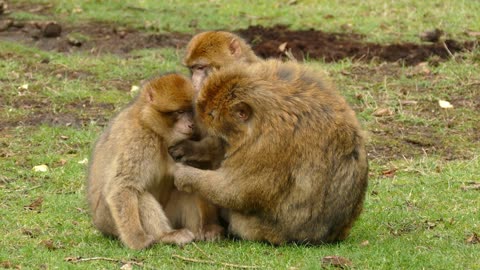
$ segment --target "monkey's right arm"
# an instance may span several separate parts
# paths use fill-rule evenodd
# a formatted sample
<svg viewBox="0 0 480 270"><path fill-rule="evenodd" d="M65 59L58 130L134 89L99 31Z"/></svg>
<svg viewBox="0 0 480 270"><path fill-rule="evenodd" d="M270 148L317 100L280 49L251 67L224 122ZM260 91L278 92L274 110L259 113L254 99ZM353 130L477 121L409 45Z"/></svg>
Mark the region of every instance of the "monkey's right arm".
<svg viewBox="0 0 480 270"><path fill-rule="evenodd" d="M258 202L250 198L255 198L255 185L242 184L242 181L232 181L232 178L227 177L222 171L202 170L178 164L174 173L175 183L176 187L180 190L188 192L195 192L218 206L238 211L253 209Z"/></svg>
<svg viewBox="0 0 480 270"><path fill-rule="evenodd" d="M172 157L176 160L189 165L202 168L205 167L212 169L218 168L220 164L223 159L225 151L223 141L216 137L208 136L199 141L185 140L174 146L169 148L169 152ZM208 164L208 166L199 166L195 164Z"/></svg>

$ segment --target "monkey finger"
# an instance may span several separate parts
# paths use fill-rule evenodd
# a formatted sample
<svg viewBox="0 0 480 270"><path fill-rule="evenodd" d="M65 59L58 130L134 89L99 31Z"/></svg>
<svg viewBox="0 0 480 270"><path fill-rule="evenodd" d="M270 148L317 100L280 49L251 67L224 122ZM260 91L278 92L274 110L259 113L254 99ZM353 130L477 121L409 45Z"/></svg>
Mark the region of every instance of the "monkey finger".
<svg viewBox="0 0 480 270"><path fill-rule="evenodd" d="M177 145L173 146L168 149L169 153L174 160L178 162L179 161L184 157L185 153L184 148L181 146L183 145Z"/></svg>

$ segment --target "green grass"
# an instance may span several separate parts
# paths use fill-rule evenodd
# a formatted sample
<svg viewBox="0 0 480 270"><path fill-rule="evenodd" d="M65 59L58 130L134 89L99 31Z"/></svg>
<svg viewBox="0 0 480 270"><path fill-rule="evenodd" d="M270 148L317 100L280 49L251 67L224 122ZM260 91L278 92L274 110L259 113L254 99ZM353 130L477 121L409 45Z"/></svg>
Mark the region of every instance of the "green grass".
<svg viewBox="0 0 480 270"><path fill-rule="evenodd" d="M480 234L480 190L462 189L471 182L480 182L480 125L480 64L478 52L466 53L436 66L429 66L430 74L419 73L415 68L393 64L368 63L345 60L334 63L308 61L307 65L327 71L355 110L369 136L370 182L364 211L348 238L343 243L313 247L290 245L276 247L261 243L226 240L214 243L197 243L198 247L209 255L209 259L192 244L181 248L161 244L145 251L132 251L122 246L118 240L103 237L91 224L85 199L86 164L80 162L88 158L93 143L108 119L132 98L131 87L156 74L173 70L188 72L181 65L178 51L170 48L136 50L127 55L79 53L57 53L2 40L0 46L0 232L0 268L9 266L25 269L119 269L122 263L101 260L73 263L65 260L74 257L90 258L101 257L127 261L142 261L147 269L217 269L223 266L187 262L174 258L173 254L191 258L246 265L254 265L267 269L320 269L322 257L336 255L351 259L354 269L479 269L480 245L465 242L473 233ZM49 12L54 15L34 14L27 9L8 15L17 19L48 20L52 18L73 24L101 21L142 29L148 23L148 31L195 33L196 29L234 29L252 24L270 25L284 23L298 29L311 27L327 31L342 31L342 25L351 24L354 31L366 34L369 41L418 41L417 34L427 29L438 27L457 38L464 39L463 31L480 29L480 2L476 1L302 1L289 5L293 1L265 1L261 3L238 1L146 1L33 1L53 4ZM372 115L378 108L389 108L394 112L392 116L377 117ZM445 110L438 106L438 99L449 100L455 109ZM42 197L42 205L30 211L25 207ZM31 168L43 164L48 165L48 172L35 172ZM26 6L27 2L11 1L10 5ZM198 20L197 27L188 27L194 19ZM402 101L416 101L406 106Z"/></svg>
<svg viewBox="0 0 480 270"><path fill-rule="evenodd" d="M330 0L280 1L276 0L258 1L225 0L211 1L181 1L177 0L165 1L90 1L58 0L52 1L34 0L39 3L54 3L53 9L57 17L75 23L93 21L109 22L163 32L175 31L190 33L198 29L220 29L233 30L259 24L267 26L278 24L286 24L295 29L305 29L312 28L328 31L341 31L345 29L365 34L370 41L418 41L418 34L429 29L440 28L453 37L464 37L463 32L480 28L480 2L465 0L452 2L439 0L427 1L402 0L398 1L371 0L367 1L343 0ZM30 19L27 11L13 13L14 17Z"/></svg>

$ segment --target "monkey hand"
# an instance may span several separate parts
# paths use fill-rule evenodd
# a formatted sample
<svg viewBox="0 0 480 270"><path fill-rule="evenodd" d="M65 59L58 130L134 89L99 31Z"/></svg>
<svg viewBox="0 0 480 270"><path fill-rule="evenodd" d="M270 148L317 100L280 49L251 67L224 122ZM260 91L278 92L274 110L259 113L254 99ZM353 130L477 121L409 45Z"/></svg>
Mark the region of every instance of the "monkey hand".
<svg viewBox="0 0 480 270"><path fill-rule="evenodd" d="M168 148L169 153L175 161L180 162L184 162L188 159L188 155L192 155L190 150L194 147L192 146L193 142L193 141L188 140L184 140L179 143L178 144Z"/></svg>
<svg viewBox="0 0 480 270"><path fill-rule="evenodd" d="M192 168L181 164L176 164L176 168L174 172L174 183L178 190L183 191L190 193L192 192L192 187L191 174L190 172Z"/></svg>

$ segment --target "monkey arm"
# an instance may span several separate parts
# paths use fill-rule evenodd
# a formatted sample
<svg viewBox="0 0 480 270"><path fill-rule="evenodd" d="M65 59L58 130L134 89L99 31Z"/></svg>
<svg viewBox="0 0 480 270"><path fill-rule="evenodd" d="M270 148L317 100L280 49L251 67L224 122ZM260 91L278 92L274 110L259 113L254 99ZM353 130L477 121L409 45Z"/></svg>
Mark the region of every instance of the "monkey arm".
<svg viewBox="0 0 480 270"><path fill-rule="evenodd" d="M254 207L255 201L247 199L252 197L252 185L235 185L235 183L231 177L227 177L222 171L204 170L178 164L174 173L175 183L176 187L180 190L188 192L195 192L218 206L238 211L246 210L250 210Z"/></svg>
<svg viewBox="0 0 480 270"><path fill-rule="evenodd" d="M205 163L209 163L211 168L218 168L218 167L223 159L224 153L224 143L217 137L208 136L199 141L185 140L174 146L169 148L169 152L172 157L176 160L180 161L185 164Z"/></svg>

